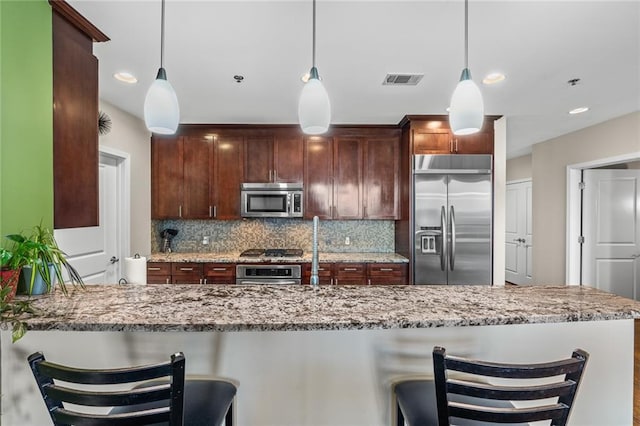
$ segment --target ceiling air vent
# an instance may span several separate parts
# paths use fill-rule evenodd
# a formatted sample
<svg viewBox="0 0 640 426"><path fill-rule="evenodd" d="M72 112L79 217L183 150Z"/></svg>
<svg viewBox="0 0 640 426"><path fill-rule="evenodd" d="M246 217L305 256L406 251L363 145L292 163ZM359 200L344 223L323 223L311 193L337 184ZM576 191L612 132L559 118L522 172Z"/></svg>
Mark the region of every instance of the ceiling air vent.
<svg viewBox="0 0 640 426"><path fill-rule="evenodd" d="M425 74L412 74L404 73L402 74L387 74L383 82L383 85L417 85Z"/></svg>

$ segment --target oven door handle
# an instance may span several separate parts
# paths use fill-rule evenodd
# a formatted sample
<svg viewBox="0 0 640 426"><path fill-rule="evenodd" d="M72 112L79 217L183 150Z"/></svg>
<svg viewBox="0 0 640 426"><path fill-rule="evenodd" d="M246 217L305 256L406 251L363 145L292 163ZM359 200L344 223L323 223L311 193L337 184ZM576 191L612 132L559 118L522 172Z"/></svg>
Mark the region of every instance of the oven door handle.
<svg viewBox="0 0 640 426"><path fill-rule="evenodd" d="M289 280L269 281L262 281L246 280L242 279L244 280L239 280L239 284L243 285L246 284L255 284L260 285L271 284L275 285L288 284L298 284L298 282L293 280Z"/></svg>

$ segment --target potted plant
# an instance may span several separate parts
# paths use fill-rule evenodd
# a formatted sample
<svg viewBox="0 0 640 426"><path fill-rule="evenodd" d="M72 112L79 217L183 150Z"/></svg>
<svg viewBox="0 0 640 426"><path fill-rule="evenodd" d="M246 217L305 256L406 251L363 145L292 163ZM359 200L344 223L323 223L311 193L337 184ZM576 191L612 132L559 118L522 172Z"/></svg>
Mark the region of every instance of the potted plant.
<svg viewBox="0 0 640 426"><path fill-rule="evenodd" d="M15 295L21 266L15 267L15 259L12 252L3 248L0 248L0 288L4 293L6 288L7 290L3 299L12 300Z"/></svg>
<svg viewBox="0 0 640 426"><path fill-rule="evenodd" d="M22 269L22 275L23 285L27 294L40 294L51 291L56 278L62 291L67 295L67 290L62 273L63 269L67 272L69 281L74 285L79 284L84 287L83 280L77 271L67 260L64 253L58 246L51 229L38 224L33 228L30 236L26 237L22 234L11 234L6 237L14 243L13 253L20 253L20 257L25 259Z"/></svg>

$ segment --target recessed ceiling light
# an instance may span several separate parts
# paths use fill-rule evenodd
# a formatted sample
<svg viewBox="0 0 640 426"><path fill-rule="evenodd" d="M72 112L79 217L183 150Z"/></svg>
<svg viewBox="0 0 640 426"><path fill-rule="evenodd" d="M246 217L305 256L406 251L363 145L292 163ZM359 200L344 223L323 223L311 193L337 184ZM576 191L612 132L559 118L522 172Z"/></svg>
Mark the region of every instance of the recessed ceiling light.
<svg viewBox="0 0 640 426"><path fill-rule="evenodd" d="M496 72L497 73L491 73L484 77L483 81L482 79L483 84L488 85L495 84L505 80L506 76L504 74Z"/></svg>
<svg viewBox="0 0 640 426"><path fill-rule="evenodd" d="M128 72L117 72L112 76L116 79L123 82L131 84L137 83L137 78L132 74Z"/></svg>
<svg viewBox="0 0 640 426"><path fill-rule="evenodd" d="M589 110L589 108L587 107L581 107L568 111L570 112L568 113L573 115L583 113Z"/></svg>

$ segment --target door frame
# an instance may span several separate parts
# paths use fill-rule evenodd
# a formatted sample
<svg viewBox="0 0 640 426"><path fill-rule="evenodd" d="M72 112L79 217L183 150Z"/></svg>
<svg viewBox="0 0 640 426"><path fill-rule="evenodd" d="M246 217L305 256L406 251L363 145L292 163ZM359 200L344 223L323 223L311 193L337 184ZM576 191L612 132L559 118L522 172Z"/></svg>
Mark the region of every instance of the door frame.
<svg viewBox="0 0 640 426"><path fill-rule="evenodd" d="M99 154L116 160L116 164L117 183L116 188L118 203L118 208L116 213L116 217L118 230L118 239L119 243L117 247L119 259L121 260L120 267L120 276L124 275L124 260L123 258L130 255L130 220L131 216L130 207L130 174L130 168L131 158L130 154L104 145L99 145Z"/></svg>
<svg viewBox="0 0 640 426"><path fill-rule="evenodd" d="M586 162L567 165L567 195L566 204L567 208L566 219L566 285L581 285L581 276L582 262L580 246L578 239L581 234L581 218L582 214L581 193L579 186L582 170L610 165L620 163L640 160L640 151L625 154L593 160Z"/></svg>

